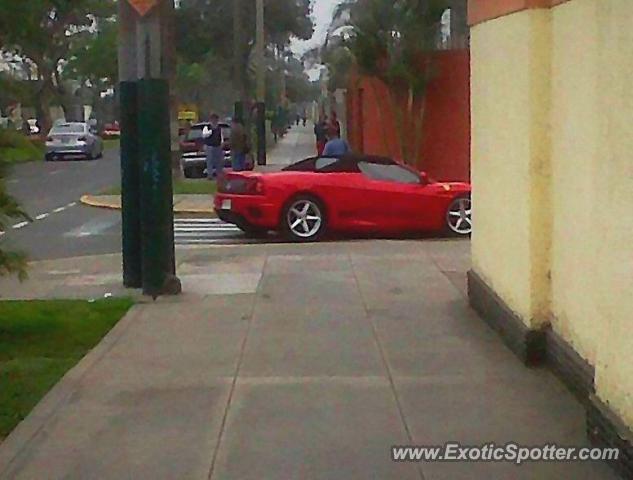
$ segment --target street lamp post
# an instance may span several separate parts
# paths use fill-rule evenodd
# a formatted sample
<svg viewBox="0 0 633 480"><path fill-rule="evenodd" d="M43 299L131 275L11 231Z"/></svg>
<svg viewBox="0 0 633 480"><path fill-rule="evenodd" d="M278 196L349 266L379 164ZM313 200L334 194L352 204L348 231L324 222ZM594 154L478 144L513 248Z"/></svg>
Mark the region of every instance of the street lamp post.
<svg viewBox="0 0 633 480"><path fill-rule="evenodd" d="M265 77L266 68L265 61L265 49L264 0L257 0L256 5L256 46L257 68L257 116L256 120L257 134L257 163L260 165L266 165L266 117L265 96L266 92Z"/></svg>

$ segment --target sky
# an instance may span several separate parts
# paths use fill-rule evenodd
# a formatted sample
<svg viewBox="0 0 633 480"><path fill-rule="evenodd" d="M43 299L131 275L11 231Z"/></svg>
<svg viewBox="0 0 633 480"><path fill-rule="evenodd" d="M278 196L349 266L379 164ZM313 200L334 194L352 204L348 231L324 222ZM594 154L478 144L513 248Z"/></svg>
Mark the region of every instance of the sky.
<svg viewBox="0 0 633 480"><path fill-rule="evenodd" d="M312 16L315 24L315 32L312 39L307 41L293 40L291 47L292 51L299 56L309 49L323 44L336 6L342 0L312 0L313 4ZM318 68L308 72L312 79L318 78L319 70Z"/></svg>

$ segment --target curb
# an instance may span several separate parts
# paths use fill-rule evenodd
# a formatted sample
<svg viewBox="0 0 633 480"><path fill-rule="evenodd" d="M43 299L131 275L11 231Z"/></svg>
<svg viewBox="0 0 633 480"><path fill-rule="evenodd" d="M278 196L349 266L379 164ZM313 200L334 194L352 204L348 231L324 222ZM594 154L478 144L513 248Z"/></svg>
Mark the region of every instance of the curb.
<svg viewBox="0 0 633 480"><path fill-rule="evenodd" d="M121 210L121 206L119 202L106 202L98 199L91 195L83 195L80 199L80 203L87 206L98 208L114 210ZM216 217L216 213L214 208L182 208L174 205L174 214L204 214Z"/></svg>

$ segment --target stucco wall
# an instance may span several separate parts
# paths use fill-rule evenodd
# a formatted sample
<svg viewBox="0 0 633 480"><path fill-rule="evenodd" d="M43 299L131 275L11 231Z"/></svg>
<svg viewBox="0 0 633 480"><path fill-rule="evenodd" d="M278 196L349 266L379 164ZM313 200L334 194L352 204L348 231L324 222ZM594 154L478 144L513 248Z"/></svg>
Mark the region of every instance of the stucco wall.
<svg viewBox="0 0 633 480"><path fill-rule="evenodd" d="M472 171L475 229L472 237L473 269L488 283L528 326L537 326L545 321L544 310L548 291L546 267L549 249L549 238L542 225L544 219L535 212L547 206L549 173L546 160L548 153L547 109L543 109L542 99L548 95L549 63L546 47L549 36L549 19L543 11L529 10L475 26L471 32L471 51Z"/></svg>
<svg viewBox="0 0 633 480"><path fill-rule="evenodd" d="M589 363L596 364L596 331L598 311L595 273L598 266L596 253L600 232L596 221L599 208L597 204L597 176L599 165L600 120L598 75L599 71L599 54L597 21L597 2L593 0L579 0L553 9L552 126L552 168L555 188L553 194L552 314L553 328L567 340Z"/></svg>
<svg viewBox="0 0 633 480"><path fill-rule="evenodd" d="M428 172L434 179L452 181L470 181L470 57L467 49L435 52L433 62L433 76L426 94L425 116L420 137L420 157L417 161L417 165ZM349 139L354 149L365 153L383 155L400 158L401 152L395 117L387 88L383 83L376 79L360 76L353 76L348 90L349 126ZM412 130L409 134L411 140L413 136Z"/></svg>
<svg viewBox="0 0 633 480"><path fill-rule="evenodd" d="M596 368L596 394L633 428L633 212L633 54L633 3L629 0L570 0L549 8L527 10L480 23L472 30L472 154L475 221L473 244L473 268L529 326L539 325L529 317L549 317L554 329Z"/></svg>
<svg viewBox="0 0 633 480"><path fill-rule="evenodd" d="M633 44L633 3L629 0L594 0L597 4L597 19L600 31L599 58L600 123L599 127L600 143L594 175L597 180L596 189L596 202L594 210L597 225L595 231L599 267L596 279L598 318L591 329L598 344L598 355L596 365L596 384L598 395L610 405L633 429L633 212L633 56L630 49Z"/></svg>

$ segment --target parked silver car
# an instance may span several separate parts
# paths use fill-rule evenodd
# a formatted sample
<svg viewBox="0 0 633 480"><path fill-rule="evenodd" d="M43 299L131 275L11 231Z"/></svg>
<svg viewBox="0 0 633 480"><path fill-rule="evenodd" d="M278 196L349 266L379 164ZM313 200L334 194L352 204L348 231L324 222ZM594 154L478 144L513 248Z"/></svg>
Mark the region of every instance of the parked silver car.
<svg viewBox="0 0 633 480"><path fill-rule="evenodd" d="M50 131L46 140L46 161L68 158L85 158L90 160L100 158L103 154L103 141L87 123L75 122L69 122L65 123L58 123Z"/></svg>

